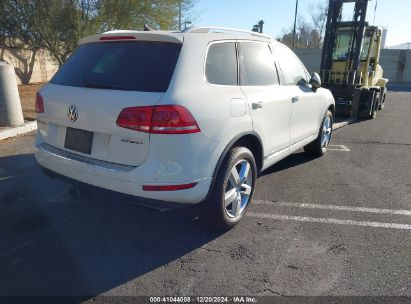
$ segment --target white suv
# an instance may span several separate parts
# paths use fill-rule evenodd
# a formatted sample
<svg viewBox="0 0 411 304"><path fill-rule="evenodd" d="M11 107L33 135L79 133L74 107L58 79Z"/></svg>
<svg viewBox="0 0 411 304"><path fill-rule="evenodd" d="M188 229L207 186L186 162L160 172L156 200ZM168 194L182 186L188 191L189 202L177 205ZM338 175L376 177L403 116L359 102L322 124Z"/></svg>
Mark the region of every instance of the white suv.
<svg viewBox="0 0 411 304"><path fill-rule="evenodd" d="M301 62L289 48L267 36L251 32L232 29L195 27L181 32L141 31L112 31L82 39L78 48L57 73L39 92L36 99L36 107L38 126L36 160L44 170L85 183L136 196L164 201L192 204L201 202L202 218L218 227L226 229L233 227L243 216L253 196L257 174L302 147L309 153L320 156L324 153L330 140L335 106L333 97L329 90L321 88L318 75L310 76Z"/></svg>

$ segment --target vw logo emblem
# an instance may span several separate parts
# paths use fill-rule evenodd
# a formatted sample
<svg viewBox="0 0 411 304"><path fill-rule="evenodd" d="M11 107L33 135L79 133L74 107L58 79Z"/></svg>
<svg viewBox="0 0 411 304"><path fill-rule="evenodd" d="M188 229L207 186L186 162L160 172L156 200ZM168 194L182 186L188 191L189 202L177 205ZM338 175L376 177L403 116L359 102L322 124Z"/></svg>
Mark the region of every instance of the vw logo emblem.
<svg viewBox="0 0 411 304"><path fill-rule="evenodd" d="M77 120L78 116L78 110L76 106L75 105L71 105L68 109L68 118L73 122Z"/></svg>

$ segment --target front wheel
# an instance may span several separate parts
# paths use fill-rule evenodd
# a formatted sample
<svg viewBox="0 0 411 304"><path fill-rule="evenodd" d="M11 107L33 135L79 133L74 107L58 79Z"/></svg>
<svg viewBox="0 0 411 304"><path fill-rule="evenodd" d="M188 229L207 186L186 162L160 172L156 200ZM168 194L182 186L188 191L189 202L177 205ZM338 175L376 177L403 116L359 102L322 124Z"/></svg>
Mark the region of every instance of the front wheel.
<svg viewBox="0 0 411 304"><path fill-rule="evenodd" d="M311 143L305 146L304 149L307 154L314 156L323 156L326 152L331 139L333 122L333 114L328 109L323 119L321 127L319 131L317 139Z"/></svg>
<svg viewBox="0 0 411 304"><path fill-rule="evenodd" d="M202 207L200 219L220 229L225 230L231 229L242 219L251 200L254 192L254 188L257 175L257 169L254 157L251 151L244 147L234 147L229 152L219 170L210 197L207 201L202 203Z"/></svg>
<svg viewBox="0 0 411 304"><path fill-rule="evenodd" d="M374 102L371 114L370 113L369 119L375 119L377 115L377 110L379 109L380 105L380 93L378 92L377 91L374 95Z"/></svg>
<svg viewBox="0 0 411 304"><path fill-rule="evenodd" d="M379 105L379 110L383 110L385 106L386 94L386 89L384 89L382 94L381 97L381 101Z"/></svg>

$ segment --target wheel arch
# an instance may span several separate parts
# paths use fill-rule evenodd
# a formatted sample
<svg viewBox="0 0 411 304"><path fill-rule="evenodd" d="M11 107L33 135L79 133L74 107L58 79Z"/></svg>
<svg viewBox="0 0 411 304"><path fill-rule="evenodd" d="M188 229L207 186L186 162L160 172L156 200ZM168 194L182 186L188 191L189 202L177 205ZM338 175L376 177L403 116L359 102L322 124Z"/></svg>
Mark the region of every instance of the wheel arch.
<svg viewBox="0 0 411 304"><path fill-rule="evenodd" d="M211 192L214 187L215 180L218 172L229 151L234 147L238 147L240 146L248 148L253 154L256 162L257 168L257 174L263 167L263 146L262 141L258 134L253 131L241 133L234 137L227 145L220 156L220 157L214 170L212 179L209 190L205 199L203 200L206 201L209 197Z"/></svg>
<svg viewBox="0 0 411 304"><path fill-rule="evenodd" d="M232 147L239 146L248 148L253 154L256 162L257 168L257 173L258 171L259 173L263 166L263 149L261 139L259 138L257 134L247 134L243 136L242 136L235 141L227 151L228 152Z"/></svg>
<svg viewBox="0 0 411 304"><path fill-rule="evenodd" d="M330 104L328 107L328 109L332 114L334 118L335 116L335 105L334 104Z"/></svg>

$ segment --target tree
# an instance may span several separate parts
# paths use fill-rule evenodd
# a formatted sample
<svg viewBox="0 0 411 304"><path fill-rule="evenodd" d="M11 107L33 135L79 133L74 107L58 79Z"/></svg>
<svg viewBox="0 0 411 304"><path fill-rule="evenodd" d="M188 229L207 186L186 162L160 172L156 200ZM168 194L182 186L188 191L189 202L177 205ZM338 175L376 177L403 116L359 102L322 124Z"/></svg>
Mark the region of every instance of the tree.
<svg viewBox="0 0 411 304"><path fill-rule="evenodd" d="M318 2L316 6L310 5L308 10L310 15L312 27L319 35L317 36L319 36L316 42L316 47L321 47L321 45L326 24L327 20L328 10L328 4L326 0L322 0L321 2Z"/></svg>
<svg viewBox="0 0 411 304"><path fill-rule="evenodd" d="M289 28L283 28L282 31L282 35L279 37L277 37L277 40L281 42L291 48L292 47L293 39L293 28L291 27ZM297 37L299 36L297 35L296 35Z"/></svg>
<svg viewBox="0 0 411 304"><path fill-rule="evenodd" d="M74 0L3 0L0 12L0 45L15 49L25 49L35 52L41 49L46 49L59 65L61 66L77 45L80 36L91 32L97 28L97 26L92 26L97 16L91 13L95 8L98 1Z"/></svg>
<svg viewBox="0 0 411 304"><path fill-rule="evenodd" d="M175 29L178 24L179 9L181 4L182 15L186 16L194 4L194 0L124 0L120 1L114 0L1 0L0 5L0 46L30 50L34 52L45 48L55 60L61 66L76 47L80 38L89 35L115 29L142 29L144 23L155 29Z"/></svg>
<svg viewBox="0 0 411 304"><path fill-rule="evenodd" d="M315 6L311 4L308 9L309 15L309 22L304 17L300 16L298 18L296 33L296 41L295 48L320 48L322 43L326 22L327 21L328 7L326 0L322 0L322 2L320 2ZM291 28L283 29L283 35L277 39L280 41L290 47L292 46L293 34Z"/></svg>
<svg viewBox="0 0 411 304"><path fill-rule="evenodd" d="M162 0L144 1L130 0L122 1L120 6L118 0L107 0L102 2L101 6L99 9L99 18L101 30L122 29L134 29L141 28L144 23L155 29L176 29L178 25L179 7L179 1L175 0ZM181 3L187 5L188 1L184 1Z"/></svg>
<svg viewBox="0 0 411 304"><path fill-rule="evenodd" d="M11 49L7 49L9 56L12 55L14 59L13 63L15 70L16 76L20 79L21 83L25 84L29 84L34 68L35 60L37 55L37 51L33 51L18 49ZM6 49L0 47L0 61L7 61Z"/></svg>

